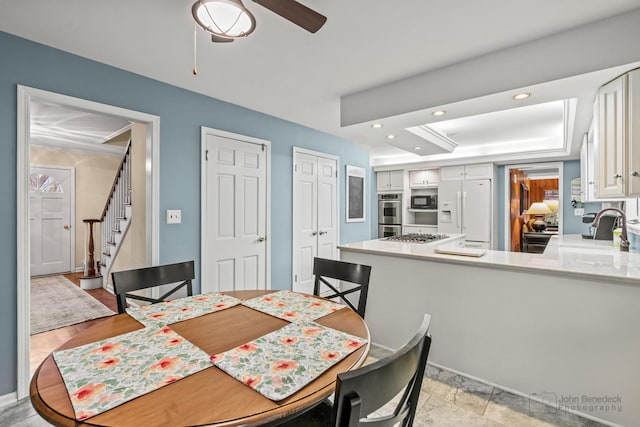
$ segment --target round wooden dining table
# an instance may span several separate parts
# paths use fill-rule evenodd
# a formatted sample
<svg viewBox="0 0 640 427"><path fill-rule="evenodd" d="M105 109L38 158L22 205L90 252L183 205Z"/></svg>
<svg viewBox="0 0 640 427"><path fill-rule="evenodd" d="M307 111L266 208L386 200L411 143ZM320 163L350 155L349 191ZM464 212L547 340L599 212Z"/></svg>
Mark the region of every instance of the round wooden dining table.
<svg viewBox="0 0 640 427"><path fill-rule="evenodd" d="M52 355L48 356L35 372L30 385L30 396L34 408L47 421L58 426L247 426L271 424L313 407L333 393L337 374L357 368L363 365L369 351L369 343L334 365L317 378L284 400L272 401L214 366L143 395L105 412L82 421L75 420L68 392ZM241 305L169 325L173 330L209 354L217 354L236 347L286 326L289 322ZM119 314L105 319L94 326L85 330L61 346L58 350L72 348L140 329L144 326L127 314ZM369 331L364 321L357 313L346 307L316 320L319 324L363 338L370 342ZM267 294L274 291L237 291L224 293L243 300Z"/></svg>

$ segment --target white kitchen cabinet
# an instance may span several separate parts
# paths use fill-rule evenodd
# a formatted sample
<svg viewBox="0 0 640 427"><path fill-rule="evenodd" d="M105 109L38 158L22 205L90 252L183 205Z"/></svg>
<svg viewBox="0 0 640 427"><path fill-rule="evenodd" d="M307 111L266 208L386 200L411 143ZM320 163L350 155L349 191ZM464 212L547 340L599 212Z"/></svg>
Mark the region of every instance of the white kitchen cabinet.
<svg viewBox="0 0 640 427"><path fill-rule="evenodd" d="M430 169L426 170L413 170L409 171L409 184L411 188L421 188L436 187L440 180L440 171L437 169Z"/></svg>
<svg viewBox="0 0 640 427"><path fill-rule="evenodd" d="M437 234L437 225L413 225L409 224L403 226L402 229L403 234L413 234L417 233L422 234Z"/></svg>
<svg viewBox="0 0 640 427"><path fill-rule="evenodd" d="M598 92L598 115L597 119L598 127L596 198L602 198L640 196L640 117L640 70L635 70L621 76L601 87Z"/></svg>
<svg viewBox="0 0 640 427"><path fill-rule="evenodd" d="M585 202L594 201L595 197L595 165L594 152L593 127L590 127L589 132L584 134L580 152L581 186L581 198L580 202Z"/></svg>
<svg viewBox="0 0 640 427"><path fill-rule="evenodd" d="M403 191L404 187L404 170L392 170L388 171L380 171L376 173L377 181L377 191Z"/></svg>
<svg viewBox="0 0 640 427"><path fill-rule="evenodd" d="M494 168L492 163L484 163L480 164L464 165L452 166L448 166L440 168L440 181L464 180L479 179L492 179L493 177Z"/></svg>

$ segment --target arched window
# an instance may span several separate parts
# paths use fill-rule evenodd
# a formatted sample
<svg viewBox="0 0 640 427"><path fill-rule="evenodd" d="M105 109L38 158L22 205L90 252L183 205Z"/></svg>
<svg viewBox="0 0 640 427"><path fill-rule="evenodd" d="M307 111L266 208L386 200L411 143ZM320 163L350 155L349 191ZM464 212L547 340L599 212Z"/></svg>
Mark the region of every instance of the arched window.
<svg viewBox="0 0 640 427"><path fill-rule="evenodd" d="M32 173L30 176L30 191L33 192L58 193L63 193L64 190L61 184L54 177L44 174L40 174Z"/></svg>

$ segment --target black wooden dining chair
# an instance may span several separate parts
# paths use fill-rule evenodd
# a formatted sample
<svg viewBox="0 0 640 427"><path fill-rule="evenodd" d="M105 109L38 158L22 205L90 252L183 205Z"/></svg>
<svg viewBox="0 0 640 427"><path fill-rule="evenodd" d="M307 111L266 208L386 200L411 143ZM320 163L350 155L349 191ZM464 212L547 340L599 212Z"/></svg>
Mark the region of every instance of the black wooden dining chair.
<svg viewBox="0 0 640 427"><path fill-rule="evenodd" d="M314 282L314 295L323 297L328 299L339 298L363 318L365 313L371 269L371 266L346 262L342 261L315 257L314 260L313 273L315 277ZM334 279L353 284L344 289L339 285L340 290L326 279ZM346 296L350 294L359 291L358 303L356 307ZM330 294L322 294L322 286L328 286Z"/></svg>
<svg viewBox="0 0 640 427"><path fill-rule="evenodd" d="M126 310L127 304L126 299L129 298L154 303L162 302L168 297L176 292L181 288L186 287L188 297L193 295L192 285L192 281L195 277L194 268L194 261L156 266L111 273L112 281L117 300L118 312L123 314ZM131 294L130 292L173 283L178 283L178 284L158 298L152 298L135 294Z"/></svg>
<svg viewBox="0 0 640 427"><path fill-rule="evenodd" d="M317 427L396 426L408 427L413 425L431 343L429 332L430 316L425 314L422 323L413 338L395 353L374 363L355 370L338 374L333 407L324 401L319 405L295 418L288 420L279 427ZM401 393L401 397L397 404L388 403ZM380 417L372 415L374 412L381 413Z"/></svg>

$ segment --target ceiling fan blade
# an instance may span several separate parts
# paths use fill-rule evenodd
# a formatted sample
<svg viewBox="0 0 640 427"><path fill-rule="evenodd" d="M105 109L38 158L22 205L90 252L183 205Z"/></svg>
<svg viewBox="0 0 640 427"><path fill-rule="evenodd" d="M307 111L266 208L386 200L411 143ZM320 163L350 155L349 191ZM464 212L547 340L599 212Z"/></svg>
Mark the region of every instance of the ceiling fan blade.
<svg viewBox="0 0 640 427"><path fill-rule="evenodd" d="M231 38L226 38L222 37L212 34L211 37L212 42L217 43L225 43L232 42L235 40Z"/></svg>
<svg viewBox="0 0 640 427"><path fill-rule="evenodd" d="M255 2L297 25L310 32L315 33L323 26L327 19L326 17L313 10L294 0L252 0Z"/></svg>

